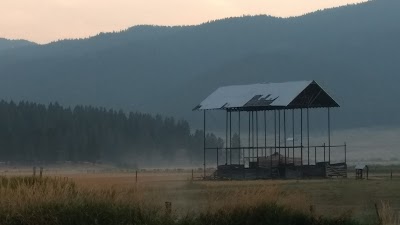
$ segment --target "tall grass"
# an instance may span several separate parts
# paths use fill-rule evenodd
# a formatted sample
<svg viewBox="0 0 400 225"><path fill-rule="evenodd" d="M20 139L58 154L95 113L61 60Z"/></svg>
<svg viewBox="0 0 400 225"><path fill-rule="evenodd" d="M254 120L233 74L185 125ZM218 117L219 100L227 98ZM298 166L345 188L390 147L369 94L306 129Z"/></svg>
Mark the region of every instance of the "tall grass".
<svg viewBox="0 0 400 225"><path fill-rule="evenodd" d="M387 201L381 201L380 203L380 207L378 208L378 212L377 212L379 217L379 221L381 225L399 225L400 223L400 217L399 211L397 211L391 207L390 203Z"/></svg>
<svg viewBox="0 0 400 225"><path fill-rule="evenodd" d="M222 188L205 187L201 197L207 200L203 210L182 214L175 212L167 213L162 205L156 203L161 193L154 193L145 186L121 187L82 186L68 180L52 178L22 177L0 177L0 225L71 225L82 224L107 225L144 224L151 225L155 224L172 225L205 225L216 224L220 225L243 224L351 224L358 224L348 218L323 218L307 212L308 204L305 197L300 192L290 196L280 191L278 187L256 187ZM293 205L301 205L302 202L306 207L294 207Z"/></svg>
<svg viewBox="0 0 400 225"><path fill-rule="evenodd" d="M152 220L153 216L158 214L158 209L144 203L138 188L122 188L118 189L108 188L103 189L98 187L88 188L82 188L77 186L74 182L61 179L28 177L0 177L0 224L22 224L40 225L55 224L139 224L143 223L150 224L158 224L158 222Z"/></svg>
<svg viewBox="0 0 400 225"><path fill-rule="evenodd" d="M306 194L299 191L290 192L290 193L282 191L280 187L276 185L270 186L259 186L243 186L238 188L226 187L211 188L209 187L203 188L206 195L207 202L206 209L209 211L224 210L228 211L239 208L247 208L268 203L270 203L283 206L290 209L304 213L309 212L310 203Z"/></svg>
<svg viewBox="0 0 400 225"><path fill-rule="evenodd" d="M280 206L274 203L263 203L263 204L247 207L232 208L231 210L222 210L222 209L212 212L202 213L198 216L196 216L183 220L178 224L209 225L263 225L267 224L276 225L349 225L354 225L359 223L347 218L331 218L329 219L321 217L315 217L310 214L303 213Z"/></svg>

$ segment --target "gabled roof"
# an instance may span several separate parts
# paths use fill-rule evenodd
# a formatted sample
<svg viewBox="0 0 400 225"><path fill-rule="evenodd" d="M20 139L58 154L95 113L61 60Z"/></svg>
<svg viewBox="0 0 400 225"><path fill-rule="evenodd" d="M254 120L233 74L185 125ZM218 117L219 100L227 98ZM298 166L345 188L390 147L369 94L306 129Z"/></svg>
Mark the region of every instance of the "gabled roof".
<svg viewBox="0 0 400 225"><path fill-rule="evenodd" d="M239 85L220 87L198 105L192 110L210 110L214 109L233 110L263 110L303 108L326 107L340 107L315 81L294 81L296 82L272 83L265 83L245 85Z"/></svg>

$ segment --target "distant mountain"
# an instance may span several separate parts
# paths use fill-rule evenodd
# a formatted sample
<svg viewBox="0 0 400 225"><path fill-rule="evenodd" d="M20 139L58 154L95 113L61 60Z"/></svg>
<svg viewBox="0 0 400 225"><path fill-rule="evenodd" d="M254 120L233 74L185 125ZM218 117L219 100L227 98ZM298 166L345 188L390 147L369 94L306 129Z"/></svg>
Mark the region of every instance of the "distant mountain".
<svg viewBox="0 0 400 225"><path fill-rule="evenodd" d="M11 49L20 47L31 46L36 44L34 43L29 41L23 40L12 40L1 38L0 39L0 51L3 50L7 49Z"/></svg>
<svg viewBox="0 0 400 225"><path fill-rule="evenodd" d="M44 102L57 101L64 105L87 104L172 115L188 119L196 125L200 115L190 110L216 88L220 85L314 79L329 90L342 106L334 115L334 127L352 127L386 125L400 126L398 98L400 91L398 87L400 66L400 12L400 0L378 0L361 4L320 11L302 16L285 19L266 16L231 18L211 22L196 26L170 27L144 26L133 27L123 32L102 34L88 39L60 41L45 45L0 51L0 98Z"/></svg>

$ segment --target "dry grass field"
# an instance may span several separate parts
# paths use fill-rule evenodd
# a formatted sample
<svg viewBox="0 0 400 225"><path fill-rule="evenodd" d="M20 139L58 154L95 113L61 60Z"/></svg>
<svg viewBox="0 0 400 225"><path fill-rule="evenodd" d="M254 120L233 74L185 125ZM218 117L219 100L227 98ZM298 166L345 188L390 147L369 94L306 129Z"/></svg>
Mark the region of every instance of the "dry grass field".
<svg viewBox="0 0 400 225"><path fill-rule="evenodd" d="M103 208L111 206L117 206L114 210L123 211L123 206L132 207L138 207L143 211L147 210L149 218L154 214L165 215L165 202L172 202L172 214L177 218L185 218L189 215L205 214L219 212L233 212L238 209L246 209L267 203L277 205L298 213L316 218L322 216L328 218L339 218L339 221L349 219L361 224L399 224L400 194L400 176L395 172L394 179L390 180L386 170L382 170L378 173L370 175L370 180L356 180L351 177L347 179L295 180L222 181L204 181L197 179L192 180L192 174L190 170L170 171L138 171L137 183L134 171L75 170L45 169L43 179L33 179L31 168L19 169L13 169L3 170L0 189L0 217L2 221L12 218L7 224L44 224L48 221L62 221L58 219L49 220L49 215L45 215L45 210L42 206L59 208L63 214L63 206L72 208L75 204L80 207L91 207L89 203L94 203ZM200 172L194 172L194 178L202 177ZM72 224L80 219L68 223L62 222L58 224ZM104 218L115 218L111 215ZM104 211L103 216L110 212ZM122 222L118 224L131 224ZM26 218L27 213L31 217ZM38 222L32 223L33 219Z"/></svg>

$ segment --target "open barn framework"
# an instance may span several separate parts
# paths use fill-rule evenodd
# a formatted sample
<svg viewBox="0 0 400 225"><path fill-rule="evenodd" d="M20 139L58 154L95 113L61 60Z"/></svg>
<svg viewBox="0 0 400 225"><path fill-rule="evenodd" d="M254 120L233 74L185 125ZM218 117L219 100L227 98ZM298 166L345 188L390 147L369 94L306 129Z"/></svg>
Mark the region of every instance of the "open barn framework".
<svg viewBox="0 0 400 225"><path fill-rule="evenodd" d="M339 107L338 103L318 84L314 81L297 81L293 82L252 84L220 87L192 110L204 111L204 150L203 154L204 178L231 179L259 179L282 178L327 177L347 177L346 150L346 143L339 145L331 144L331 108ZM225 146L206 146L207 121L207 110L225 110ZM310 145L310 115L309 111L318 108L327 108L327 142L320 145ZM216 158L217 169L212 176L207 176L206 171L207 167L206 154L214 154ZM238 146L232 146L232 116L235 112L237 116L239 142ZM339 150L344 154L344 161L332 163L331 156L332 149ZM295 143L295 114L300 114L300 122L299 143ZM273 136L272 141L267 141L267 125L273 126ZM274 121L272 125L267 123L267 113L273 114ZM242 129L243 117L247 117L248 126ZM243 129L247 136L247 143L242 143ZM219 159L220 152L225 153L224 162ZM317 161L317 153L323 154L323 160ZM263 135L264 142L260 144L259 137ZM288 143L288 137L291 133L292 137L291 143ZM291 124L287 124L287 118L291 116ZM313 150L314 160L309 156Z"/></svg>

